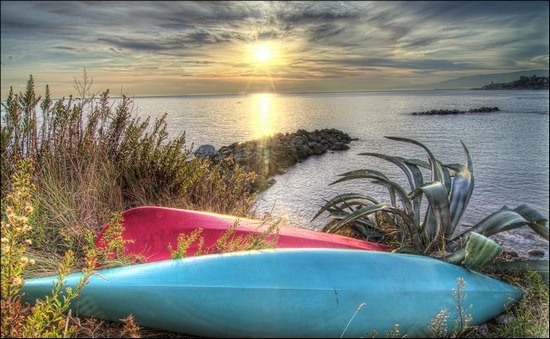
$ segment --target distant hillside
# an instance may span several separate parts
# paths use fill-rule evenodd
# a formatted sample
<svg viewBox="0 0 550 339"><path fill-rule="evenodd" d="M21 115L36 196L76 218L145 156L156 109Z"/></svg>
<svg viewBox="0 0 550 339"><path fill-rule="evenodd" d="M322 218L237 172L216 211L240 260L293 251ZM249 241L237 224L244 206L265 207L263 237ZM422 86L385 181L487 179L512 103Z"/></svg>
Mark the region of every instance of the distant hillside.
<svg viewBox="0 0 550 339"><path fill-rule="evenodd" d="M531 70L508 73L503 73L467 76L428 85L431 89L464 89L479 88L492 83L505 83L517 80L522 76L529 77L536 75L540 77L549 77L549 70L540 70Z"/></svg>
<svg viewBox="0 0 550 339"><path fill-rule="evenodd" d="M483 86L476 89L489 90L517 89L523 89L538 90L549 89L549 78L546 76L539 76L533 75L529 77L527 76L520 76L519 80L503 83L492 83L488 85Z"/></svg>

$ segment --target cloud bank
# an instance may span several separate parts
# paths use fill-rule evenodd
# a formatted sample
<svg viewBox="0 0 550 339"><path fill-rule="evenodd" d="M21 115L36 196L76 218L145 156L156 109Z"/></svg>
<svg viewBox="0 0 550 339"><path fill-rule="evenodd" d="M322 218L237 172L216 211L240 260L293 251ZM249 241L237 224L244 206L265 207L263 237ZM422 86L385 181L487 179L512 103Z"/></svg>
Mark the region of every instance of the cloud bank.
<svg viewBox="0 0 550 339"><path fill-rule="evenodd" d="M460 76L534 69L548 69L549 37L548 2L510 1L396 2L392 1L324 2L237 2L171 2L79 2L8 1L1 3L1 37L2 99L6 96L9 86L23 86L31 73L37 82L49 83L53 91L59 85L61 95L68 95L74 77L79 75L85 67L97 86L128 91L133 95L159 95L242 92L247 89L261 90L266 83L275 83L279 91L360 90L415 87ZM268 68L251 62L251 50L256 43L269 43L276 58Z"/></svg>

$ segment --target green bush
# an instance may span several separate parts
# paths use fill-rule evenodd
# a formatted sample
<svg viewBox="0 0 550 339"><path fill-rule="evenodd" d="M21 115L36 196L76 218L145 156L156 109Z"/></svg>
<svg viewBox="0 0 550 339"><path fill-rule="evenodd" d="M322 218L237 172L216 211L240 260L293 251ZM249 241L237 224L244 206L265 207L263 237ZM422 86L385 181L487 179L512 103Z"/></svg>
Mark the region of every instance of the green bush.
<svg viewBox="0 0 550 339"><path fill-rule="evenodd" d="M86 241L83 230L89 229L95 232L105 224L112 213L141 205L159 205L249 216L254 197L249 188L254 179L254 173L247 173L242 169L221 163L214 166L206 160L191 157L192 150L185 146L185 132L172 138L168 138L166 114L151 123L150 119L138 116L134 110L132 100L125 96L115 101L110 98L108 89L97 97L88 95L92 80L84 73L84 81L75 81L80 98L69 97L58 100L51 99L48 85L43 98L35 94L34 81L31 75L25 93L14 94L11 87L6 101L3 105L6 113L2 118L1 139L2 190L3 198L15 169L14 165L21 159L30 159L38 170L33 173L36 184L40 208L37 216L40 220L38 227L43 236L39 237L39 245L64 250L68 247L81 248Z"/></svg>

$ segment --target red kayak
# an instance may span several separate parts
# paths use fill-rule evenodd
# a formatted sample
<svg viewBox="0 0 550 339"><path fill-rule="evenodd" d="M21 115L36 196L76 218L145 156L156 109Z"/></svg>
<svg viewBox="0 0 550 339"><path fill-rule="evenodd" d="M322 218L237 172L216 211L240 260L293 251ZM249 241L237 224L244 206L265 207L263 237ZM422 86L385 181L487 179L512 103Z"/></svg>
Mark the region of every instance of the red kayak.
<svg viewBox="0 0 550 339"><path fill-rule="evenodd" d="M200 249L198 242L192 243L187 249L187 256L192 256L201 250L213 248L220 236L234 226L234 237L245 237L251 233L262 234L269 228L268 224L262 221L212 213L162 207L145 206L131 209L122 213L124 230L122 234L123 239L132 241L125 244L125 255L142 255L146 262L151 262L172 259L169 246L176 250L178 236L182 233L189 235L198 228L202 229L200 236L205 240ZM388 247L384 245L348 237L284 225L277 225L278 234L276 248L325 248L358 249L378 251L389 251ZM95 240L95 245L102 248L101 241L109 225L106 225ZM276 234L268 236L267 240L272 239Z"/></svg>

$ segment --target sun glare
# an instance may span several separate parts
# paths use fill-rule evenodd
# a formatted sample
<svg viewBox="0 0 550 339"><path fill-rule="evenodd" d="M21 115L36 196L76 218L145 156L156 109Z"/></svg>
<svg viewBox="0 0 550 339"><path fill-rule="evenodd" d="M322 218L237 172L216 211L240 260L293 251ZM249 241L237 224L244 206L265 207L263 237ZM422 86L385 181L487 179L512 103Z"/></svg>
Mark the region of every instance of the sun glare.
<svg viewBox="0 0 550 339"><path fill-rule="evenodd" d="M273 95L266 93L259 93L252 96L252 110L255 114L252 115L252 119L250 119L251 127L255 132L254 138L259 138L274 134L275 122L277 119L276 111L272 104Z"/></svg>
<svg viewBox="0 0 550 339"><path fill-rule="evenodd" d="M268 61L272 57L272 53L266 45L260 45L256 47L255 52L255 59L259 62L263 63Z"/></svg>

